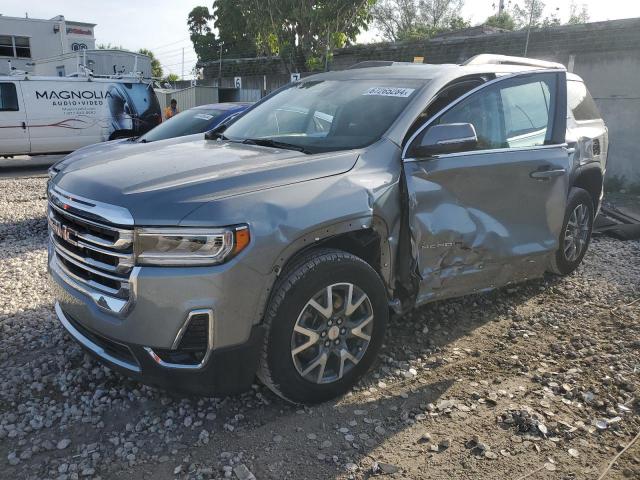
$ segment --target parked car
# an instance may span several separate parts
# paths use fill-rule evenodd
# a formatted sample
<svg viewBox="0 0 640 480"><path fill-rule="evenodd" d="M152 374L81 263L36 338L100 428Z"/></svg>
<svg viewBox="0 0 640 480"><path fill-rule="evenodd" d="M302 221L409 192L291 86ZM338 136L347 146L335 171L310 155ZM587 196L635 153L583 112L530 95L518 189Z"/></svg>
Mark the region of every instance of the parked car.
<svg viewBox="0 0 640 480"><path fill-rule="evenodd" d="M0 155L7 156L22 154L35 154L69 152L84 146L112 139L141 135L160 123L161 115L159 104L151 85L134 78L54 77L43 77L27 75L0 76Z"/></svg>
<svg viewBox="0 0 640 480"><path fill-rule="evenodd" d="M589 244L594 215L600 204L607 153L607 130L582 80L558 64L511 57L479 56L462 65L395 64L314 75L270 95L227 127L209 132L203 140L163 146L133 154L135 162L125 152L100 154L68 164L49 182L50 272L57 285L55 312L67 331L87 350L112 367L150 384L199 393L231 393L248 388L256 375L277 394L293 402L320 402L346 392L369 369L382 343L390 311L400 314L427 302L488 290L542 276L546 272L567 275L580 265Z"/></svg>
<svg viewBox="0 0 640 480"><path fill-rule="evenodd" d="M172 139L181 138L179 142L171 142L172 144L194 140L202 138L201 134L217 127L221 124L230 120L249 107L251 103L236 102L238 103L222 103L205 105L192 108L178 114L170 119L165 121L151 130L140 136L120 139L89 145L73 152L51 167L51 171L59 170L64 165L82 158L100 153L111 152L122 149L129 149L133 146L141 147L148 143Z"/></svg>

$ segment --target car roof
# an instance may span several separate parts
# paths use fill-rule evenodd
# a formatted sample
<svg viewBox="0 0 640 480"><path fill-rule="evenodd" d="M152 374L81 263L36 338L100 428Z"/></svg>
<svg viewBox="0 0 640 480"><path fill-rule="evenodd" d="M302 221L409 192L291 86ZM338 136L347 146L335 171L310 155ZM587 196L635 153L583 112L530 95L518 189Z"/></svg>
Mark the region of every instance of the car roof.
<svg viewBox="0 0 640 480"><path fill-rule="evenodd" d="M508 64L496 64L492 63L460 65L454 64L421 64L384 62L379 66L365 66L360 69L357 65L349 69L322 73L307 77L300 81L335 80L356 80L399 79L431 80L441 77L461 77L476 74L504 74L544 70L540 66Z"/></svg>
<svg viewBox="0 0 640 480"><path fill-rule="evenodd" d="M250 106L253 103L249 102L223 102L225 103L220 103L201 105L192 108L195 109L207 109L228 110L237 109Z"/></svg>

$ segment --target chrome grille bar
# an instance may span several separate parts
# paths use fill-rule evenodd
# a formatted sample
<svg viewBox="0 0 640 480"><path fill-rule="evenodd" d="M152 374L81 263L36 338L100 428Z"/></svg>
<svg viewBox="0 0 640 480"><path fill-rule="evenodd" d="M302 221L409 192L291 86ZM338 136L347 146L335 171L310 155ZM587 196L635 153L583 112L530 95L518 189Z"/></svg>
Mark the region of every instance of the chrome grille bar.
<svg viewBox="0 0 640 480"><path fill-rule="evenodd" d="M94 275L123 284L127 283L126 277L116 276L99 269L95 268L76 255L66 250L56 241L54 245L56 252L64 258L68 262Z"/></svg>
<svg viewBox="0 0 640 480"><path fill-rule="evenodd" d="M133 220L126 209L94 201L67 193L54 187L49 189L49 208L48 215L51 249L55 264L66 283L84 293L88 293L100 307L118 313L123 313L133 295L130 278L134 269L133 236Z"/></svg>
<svg viewBox="0 0 640 480"><path fill-rule="evenodd" d="M116 249L124 249L130 247L133 243L133 231L109 227L109 229L117 235L116 240L107 239L85 232L78 232L80 233L79 237L85 240L100 246L108 247ZM49 205L53 209L50 209L50 217L55 219L55 215L52 216L52 210L56 212L57 215L70 218L82 225L104 229L104 225L88 220L82 218L72 213L62 209L50 202Z"/></svg>

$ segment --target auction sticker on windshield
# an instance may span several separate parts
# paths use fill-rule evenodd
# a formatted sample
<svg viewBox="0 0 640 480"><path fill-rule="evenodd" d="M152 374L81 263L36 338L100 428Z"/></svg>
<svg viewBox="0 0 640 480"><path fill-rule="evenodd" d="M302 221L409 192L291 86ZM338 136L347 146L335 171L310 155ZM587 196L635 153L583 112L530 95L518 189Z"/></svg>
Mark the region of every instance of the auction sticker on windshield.
<svg viewBox="0 0 640 480"><path fill-rule="evenodd" d="M377 96L398 97L405 98L410 96L415 90L411 88L395 87L372 87L362 94L364 95Z"/></svg>

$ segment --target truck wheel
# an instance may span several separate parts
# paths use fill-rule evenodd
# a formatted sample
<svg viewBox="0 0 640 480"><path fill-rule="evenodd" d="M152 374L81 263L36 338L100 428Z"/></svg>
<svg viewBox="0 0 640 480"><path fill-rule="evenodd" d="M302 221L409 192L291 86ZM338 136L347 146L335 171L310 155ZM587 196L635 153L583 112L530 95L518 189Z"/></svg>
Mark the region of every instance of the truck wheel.
<svg viewBox="0 0 640 480"><path fill-rule="evenodd" d="M369 264L354 255L338 250L323 249L314 251L302 257L285 272L276 286L264 320L267 331L262 349L258 376L263 383L283 399L296 403L319 403L346 393L370 367L382 343L389 312L385 288L378 274Z"/></svg>
<svg viewBox="0 0 640 480"><path fill-rule="evenodd" d="M594 209L592 199L586 191L580 188L572 188L569 197L562 230L559 241L559 247L551 263L551 272L561 275L567 275L574 271L580 264L588 248L590 242L594 217Z"/></svg>

